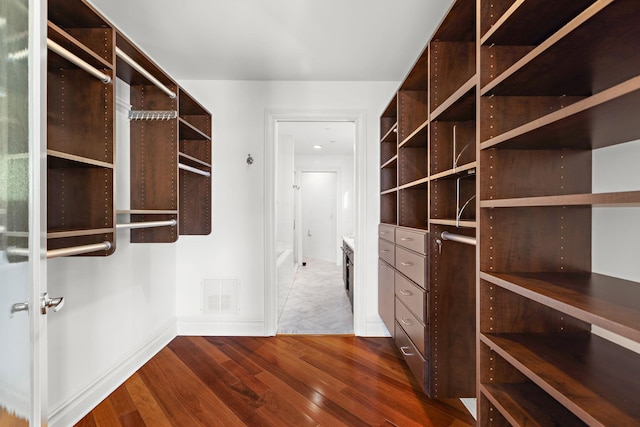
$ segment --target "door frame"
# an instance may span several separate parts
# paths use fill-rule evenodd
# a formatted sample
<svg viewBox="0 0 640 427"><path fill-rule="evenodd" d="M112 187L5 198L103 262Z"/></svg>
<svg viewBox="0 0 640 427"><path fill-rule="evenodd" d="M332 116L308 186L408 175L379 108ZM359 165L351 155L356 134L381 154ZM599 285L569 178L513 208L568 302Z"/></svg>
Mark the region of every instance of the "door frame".
<svg viewBox="0 0 640 427"><path fill-rule="evenodd" d="M276 257L276 195L277 137L277 122L284 121L312 122L314 121L353 122L355 126L354 178L355 204L354 235L357 248L362 248L363 253L367 246L365 229L366 189L366 111L361 109L344 110L340 109L315 109L311 110L289 109L265 109L264 211L264 240L265 258L264 263L265 281L264 304L264 336L275 336L277 329L277 280ZM365 263L357 263L355 267L354 300L354 335L362 335L366 330L366 292L361 292L366 281L365 275L366 271Z"/></svg>
<svg viewBox="0 0 640 427"><path fill-rule="evenodd" d="M300 180L301 192L304 192L304 188L302 185L302 177L304 173L335 173L336 177L335 198L336 213L334 219L336 228L335 237L336 246L334 247L335 253L334 261L337 265L341 265L339 262L339 246L341 233L340 232L342 224L342 209L340 209L340 190L342 186L342 174L341 168L320 168L316 169L310 168L306 168L302 169L296 169L296 173L300 173ZM304 256L303 245L304 234L302 228L302 210L303 206L300 202L297 207L298 210L295 212L296 224L301 225L295 229L294 239L297 239L299 246L298 245L299 254ZM302 194L299 198L302 199Z"/></svg>

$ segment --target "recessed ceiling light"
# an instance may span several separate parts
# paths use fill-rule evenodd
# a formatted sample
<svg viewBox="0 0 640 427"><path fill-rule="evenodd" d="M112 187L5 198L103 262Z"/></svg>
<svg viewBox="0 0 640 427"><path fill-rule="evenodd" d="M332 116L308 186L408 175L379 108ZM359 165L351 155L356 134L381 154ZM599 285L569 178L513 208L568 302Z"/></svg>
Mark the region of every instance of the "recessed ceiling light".
<svg viewBox="0 0 640 427"><path fill-rule="evenodd" d="M313 145L314 150L315 149L319 149L318 150L323 148L322 145Z"/></svg>

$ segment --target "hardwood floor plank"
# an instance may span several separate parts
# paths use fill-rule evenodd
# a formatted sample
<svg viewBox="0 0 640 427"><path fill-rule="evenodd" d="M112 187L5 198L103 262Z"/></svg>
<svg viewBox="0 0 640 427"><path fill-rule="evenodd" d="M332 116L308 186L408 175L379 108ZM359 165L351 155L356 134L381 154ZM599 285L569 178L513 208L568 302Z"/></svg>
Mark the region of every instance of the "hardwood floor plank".
<svg viewBox="0 0 640 427"><path fill-rule="evenodd" d="M246 424L257 427L270 425L256 410L264 404L263 399L253 391L215 362L204 352L186 337L178 337L169 344L169 348L185 363L189 366L194 373L221 399L225 401L226 405Z"/></svg>
<svg viewBox="0 0 640 427"><path fill-rule="evenodd" d="M476 423L457 400L449 402L429 399L416 387L411 375L389 338L358 338L351 336L278 336L274 337L177 337L76 425L94 427L106 425L116 427L135 426L225 426L275 426L308 427L320 425L337 426L468 427Z"/></svg>
<svg viewBox="0 0 640 427"><path fill-rule="evenodd" d="M150 426L167 427L171 427L171 423L160 406L144 383L140 376L136 373L126 381L124 385L137 408L140 415L143 420L145 425Z"/></svg>

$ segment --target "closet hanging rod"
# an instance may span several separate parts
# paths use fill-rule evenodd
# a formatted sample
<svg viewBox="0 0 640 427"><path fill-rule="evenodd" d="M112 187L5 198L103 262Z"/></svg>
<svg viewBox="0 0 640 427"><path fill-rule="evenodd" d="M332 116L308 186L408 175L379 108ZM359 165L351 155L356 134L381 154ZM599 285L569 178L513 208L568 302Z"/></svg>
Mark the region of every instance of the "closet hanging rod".
<svg viewBox="0 0 640 427"><path fill-rule="evenodd" d="M474 237L456 234L445 231L441 233L442 240L447 240L461 243L474 246L476 245L476 238Z"/></svg>
<svg viewBox="0 0 640 427"><path fill-rule="evenodd" d="M103 82L103 83L108 84L111 82L111 77L97 69L77 56L50 39L47 39L47 47L51 50L64 58L68 60L77 66Z"/></svg>
<svg viewBox="0 0 640 427"><path fill-rule="evenodd" d="M171 220L157 221L138 222L132 223L122 223L116 225L116 229L132 229L147 228L169 226L175 226L178 222L174 219Z"/></svg>
<svg viewBox="0 0 640 427"><path fill-rule="evenodd" d="M178 163L178 167L183 170L198 174L204 176L209 177L211 176L210 172L203 171L199 169L180 163Z"/></svg>
<svg viewBox="0 0 640 427"><path fill-rule="evenodd" d="M148 110L130 110L127 117L131 120L169 120L177 118L177 111L173 110L158 111Z"/></svg>
<svg viewBox="0 0 640 427"><path fill-rule="evenodd" d="M83 254L103 250L107 250L111 249L112 245L110 241L105 241L100 243L84 245L58 249L48 250L47 253L47 258L51 258Z"/></svg>
<svg viewBox="0 0 640 427"><path fill-rule="evenodd" d="M6 251L7 255L12 256L17 256L28 257L29 255L29 250L28 248L8 247L7 246Z"/></svg>
<svg viewBox="0 0 640 427"><path fill-rule="evenodd" d="M133 68L141 74L152 83L168 95L172 99L176 98L176 93L168 88L145 69L135 61L119 48L116 45L116 55L126 62Z"/></svg>

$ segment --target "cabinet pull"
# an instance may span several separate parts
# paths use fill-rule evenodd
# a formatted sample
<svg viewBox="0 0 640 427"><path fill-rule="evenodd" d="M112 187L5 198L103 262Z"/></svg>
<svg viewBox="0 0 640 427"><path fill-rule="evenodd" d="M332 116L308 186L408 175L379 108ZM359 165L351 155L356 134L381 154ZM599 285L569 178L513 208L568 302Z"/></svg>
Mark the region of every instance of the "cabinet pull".
<svg viewBox="0 0 640 427"><path fill-rule="evenodd" d="M410 262L406 262L402 261L399 263L404 266L409 266L414 265Z"/></svg>
<svg viewBox="0 0 640 427"><path fill-rule="evenodd" d="M409 296L413 294L410 291L406 290L400 290L400 293L404 296Z"/></svg>
<svg viewBox="0 0 640 427"><path fill-rule="evenodd" d="M409 357L414 355L414 353L410 352L410 347L402 346L400 349L403 355Z"/></svg>
<svg viewBox="0 0 640 427"><path fill-rule="evenodd" d="M409 318L401 318L401 322L406 326L410 326L411 324L411 322Z"/></svg>
<svg viewBox="0 0 640 427"><path fill-rule="evenodd" d="M403 237L399 239L402 241L411 241L414 239L406 237Z"/></svg>
<svg viewBox="0 0 640 427"><path fill-rule="evenodd" d="M386 249L381 249L380 252L383 253L387 253L390 251Z"/></svg>

